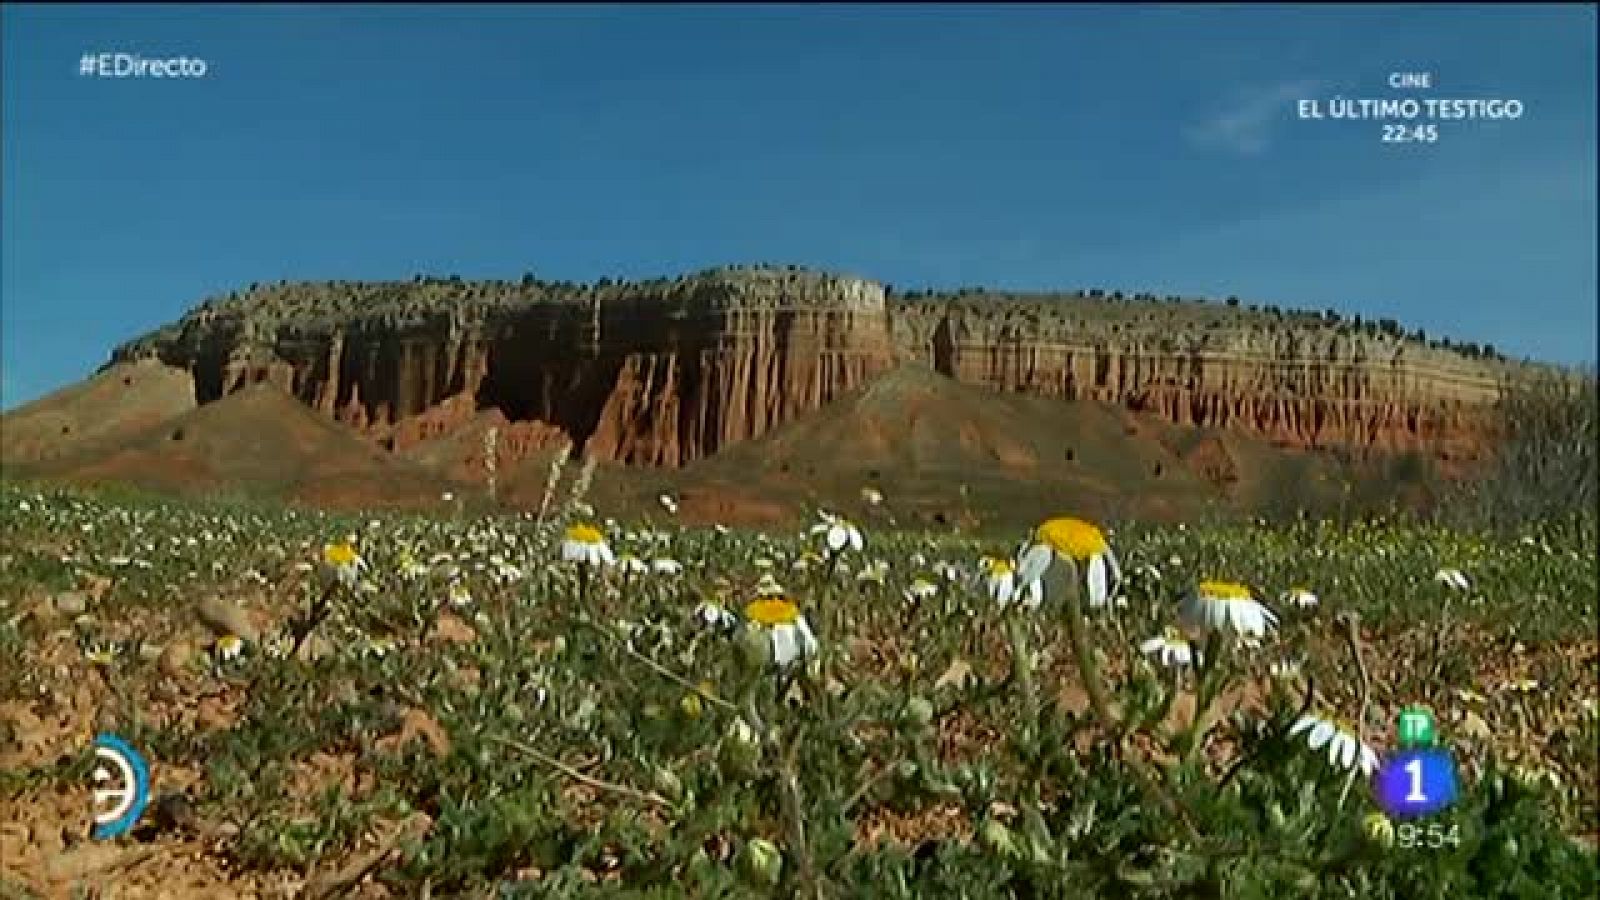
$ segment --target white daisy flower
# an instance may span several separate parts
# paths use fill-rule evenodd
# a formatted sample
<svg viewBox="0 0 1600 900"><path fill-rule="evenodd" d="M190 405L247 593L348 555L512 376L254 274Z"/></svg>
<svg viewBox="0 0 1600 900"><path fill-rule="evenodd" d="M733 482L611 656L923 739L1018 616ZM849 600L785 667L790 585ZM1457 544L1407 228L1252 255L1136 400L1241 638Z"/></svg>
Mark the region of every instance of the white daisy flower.
<svg viewBox="0 0 1600 900"><path fill-rule="evenodd" d="M1010 559L985 557L982 562L985 573L985 585L987 594L999 607L1004 608L1016 601L1029 610L1037 610L1043 601L1042 583L1038 579L1019 587L1016 576L1016 566Z"/></svg>
<svg viewBox="0 0 1600 900"><path fill-rule="evenodd" d="M472 603L472 596L464 583L458 581L449 586L448 599L450 605L457 608L462 608L468 606Z"/></svg>
<svg viewBox="0 0 1600 900"><path fill-rule="evenodd" d="M1304 669L1300 662L1290 659L1280 659L1272 662L1269 667L1269 672L1272 677L1284 680L1291 680L1299 677Z"/></svg>
<svg viewBox="0 0 1600 900"><path fill-rule="evenodd" d="M593 567L614 564L617 560L600 530L592 525L579 523L571 525L566 529L561 546L562 561L570 561Z"/></svg>
<svg viewBox="0 0 1600 900"><path fill-rule="evenodd" d="M108 643L98 643L84 649L84 659L93 665L107 667L114 665L117 654L115 646Z"/></svg>
<svg viewBox="0 0 1600 900"><path fill-rule="evenodd" d="M658 499L660 504L669 514L676 515L679 508L676 499L667 494L661 494Z"/></svg>
<svg viewBox="0 0 1600 900"><path fill-rule="evenodd" d="M1078 565L1080 574L1086 579L1088 604L1092 609L1107 606L1121 579L1121 573L1115 556L1100 529L1091 523L1077 518L1063 517L1049 520L1039 526L1030 545L1023 553L1018 565L1017 578L1024 585L1039 581L1056 558L1070 559Z"/></svg>
<svg viewBox="0 0 1600 900"><path fill-rule="evenodd" d="M1459 569L1451 568L1441 568L1434 574L1434 581L1463 592L1470 590L1470 583L1465 575Z"/></svg>
<svg viewBox="0 0 1600 900"><path fill-rule="evenodd" d="M914 602L934 597L938 592L938 584L918 576L904 592L906 600Z"/></svg>
<svg viewBox="0 0 1600 900"><path fill-rule="evenodd" d="M732 631L737 625L738 621L735 615L718 604L707 601L701 603L696 607L695 614L696 619L707 628L718 631Z"/></svg>
<svg viewBox="0 0 1600 900"><path fill-rule="evenodd" d="M864 539L862 533L853 523L842 517L823 512L819 514L823 521L812 527L811 534L824 536L825 544L831 552L842 552L847 546L860 553L864 546Z"/></svg>
<svg viewBox="0 0 1600 900"><path fill-rule="evenodd" d="M219 661L228 662L237 659L242 653L244 646L244 642L238 635L228 634L218 638L213 646Z"/></svg>
<svg viewBox="0 0 1600 900"><path fill-rule="evenodd" d="M1178 630L1169 628L1162 634L1144 641L1140 646L1141 654L1155 658L1162 666L1170 668L1190 665L1193 660L1193 653L1189 642Z"/></svg>
<svg viewBox="0 0 1600 900"><path fill-rule="evenodd" d="M1308 746L1315 752L1327 746L1329 763L1346 771L1359 768L1362 775L1369 776L1377 769L1379 762L1376 752L1371 748L1360 743L1353 728L1332 718L1314 714L1300 718L1290 730L1291 737L1308 731Z"/></svg>
<svg viewBox="0 0 1600 900"><path fill-rule="evenodd" d="M756 586L755 591L759 597L767 597L785 594L787 590L769 573L763 573Z"/></svg>
<svg viewBox="0 0 1600 900"><path fill-rule="evenodd" d="M654 559L651 564L651 568L654 573L659 575L672 576L680 574L683 570L683 565L675 559L663 557Z"/></svg>
<svg viewBox="0 0 1600 900"><path fill-rule="evenodd" d="M1257 638L1266 634L1278 622L1275 614L1253 598L1248 588L1240 583L1213 580L1202 582L1185 596L1179 611L1180 621L1193 631L1206 633L1219 632L1232 634L1242 638Z"/></svg>
<svg viewBox="0 0 1600 900"><path fill-rule="evenodd" d="M632 553L623 553L616 558L616 564L627 576L643 575L649 572L649 565Z"/></svg>
<svg viewBox="0 0 1600 900"><path fill-rule="evenodd" d="M761 631L769 642L772 663L779 668L786 668L797 661L813 657L818 651L819 645L807 622L795 604L783 597L770 597L756 600L747 605L745 611L746 627Z"/></svg>
<svg viewBox="0 0 1600 900"><path fill-rule="evenodd" d="M885 583L889 572L888 563L882 560L875 560L865 566L857 573L856 578L857 582L875 583L881 586Z"/></svg>
<svg viewBox="0 0 1600 900"><path fill-rule="evenodd" d="M399 645L393 638L373 638L367 637L360 648L363 655L379 658L385 657Z"/></svg>
<svg viewBox="0 0 1600 900"><path fill-rule="evenodd" d="M322 555L324 577L349 587L355 588L367 570L367 565L356 549L354 537L352 536L343 541L324 545Z"/></svg>
<svg viewBox="0 0 1600 900"><path fill-rule="evenodd" d="M870 487L863 487L860 492L861 497L869 506L879 506L883 501L883 494L879 491Z"/></svg>
<svg viewBox="0 0 1600 900"><path fill-rule="evenodd" d="M1316 607L1319 603L1318 596L1307 588L1298 586L1291 588L1282 595L1281 600L1284 604L1302 608L1309 608Z"/></svg>
<svg viewBox="0 0 1600 900"><path fill-rule="evenodd" d="M748 748L753 748L759 746L759 737L755 730L750 726L742 716L735 716L727 729L727 737L736 744Z"/></svg>

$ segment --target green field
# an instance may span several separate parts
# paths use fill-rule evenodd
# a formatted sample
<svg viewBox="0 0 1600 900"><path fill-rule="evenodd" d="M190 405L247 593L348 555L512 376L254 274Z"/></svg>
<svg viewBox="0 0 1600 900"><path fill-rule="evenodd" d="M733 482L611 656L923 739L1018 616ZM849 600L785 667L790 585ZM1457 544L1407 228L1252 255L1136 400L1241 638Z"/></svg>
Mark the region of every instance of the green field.
<svg viewBox="0 0 1600 900"><path fill-rule="evenodd" d="M6 840L0 896L45 896L107 878L131 892L186 880L222 895L553 897L1592 897L1600 874L1593 850L1600 795L1595 535L1530 531L1511 537L1380 523L1147 527L1101 522L1125 573L1117 605L1090 610L1067 562L1053 565L1039 610L998 609L979 575L979 557L1014 555L1026 529L997 542L878 530L863 522L865 549L830 555L822 534L679 528L668 513L618 524L566 497L543 523L530 516L343 516L242 504L175 503L6 485L0 491L0 802L20 815ZM1378 808L1364 778L1346 776L1289 728L1305 711L1342 719L1380 755L1395 747L1395 716L1408 704L1428 704L1461 770L1463 799L1421 831L1370 817ZM1138 645L1177 623L1181 597L1208 578L1243 582L1280 620L1258 647L1214 639L1203 678L1141 656ZM159 803L108 850L85 840L95 730L117 731L151 759ZM764 574L779 583L815 631L819 652L785 669L755 651L770 634L745 620ZM594 523L613 549L645 563L585 569L560 557L566 527ZM349 585L331 578L323 547L351 535L367 569ZM717 602L740 622L729 634L702 625L700 603ZM242 656L223 660L213 642L226 631L245 637ZM1321 598L1311 609L1287 604L1280 595L1302 585ZM1471 582L1463 592L1434 579L1453 567ZM656 559L677 560L681 573L655 572Z"/></svg>

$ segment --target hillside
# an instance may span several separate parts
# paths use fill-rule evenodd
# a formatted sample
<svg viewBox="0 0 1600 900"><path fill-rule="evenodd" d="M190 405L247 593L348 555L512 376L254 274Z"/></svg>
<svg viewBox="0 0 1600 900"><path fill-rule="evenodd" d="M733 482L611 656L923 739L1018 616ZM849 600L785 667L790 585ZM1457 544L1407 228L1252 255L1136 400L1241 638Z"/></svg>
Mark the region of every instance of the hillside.
<svg viewBox="0 0 1600 900"><path fill-rule="evenodd" d="M1413 340L1394 323L1339 323L1330 316L1174 298L1098 294L1010 295L978 291L895 297L885 286L861 278L795 269L733 267L648 282L557 283L440 281L279 284L206 301L179 321L122 345L102 373L3 418L7 472L144 484L172 490L231 489L320 503L429 503L443 490L484 488L492 452L500 501L536 507L554 454L567 447L602 464L596 493L620 503L652 503L658 491L679 494L686 518L772 521L816 502L841 503L872 483L895 495L899 512L935 523L1056 504L1170 519L1212 509L1247 511L1333 492L1411 459L1422 474L1471 472L1495 440L1493 405L1511 365L1478 347Z"/></svg>
<svg viewBox="0 0 1600 900"><path fill-rule="evenodd" d="M919 361L964 383L1061 399L1091 399L1188 425L1241 431L1289 446L1384 452L1420 451L1448 462L1468 464L1480 457L1491 430L1486 413L1509 366L1473 345L1456 348L1402 337L1398 325L1336 322L1324 316L1208 303L1071 294L1019 296L979 293L895 298L881 284L852 276L769 268L730 268L650 282L574 284L440 281L282 284L209 301L180 321L116 349L114 361L154 357L193 370L202 403L257 381L274 382L317 410L399 450L421 439L410 424L422 416L445 430L496 407L511 421L540 421L560 429L588 454L630 465L678 467L712 455L812 411L906 361Z"/></svg>
<svg viewBox="0 0 1600 900"><path fill-rule="evenodd" d="M21 472L125 439L196 408L193 380L188 372L149 360L116 364L79 383L18 408L0 417L0 458L8 470Z"/></svg>
<svg viewBox="0 0 1600 900"><path fill-rule="evenodd" d="M182 495L234 494L331 507L417 506L435 503L449 484L419 467L394 458L332 422L317 415L271 385L257 385L173 418L110 446L101 446L36 466L27 473L82 484L115 484Z"/></svg>

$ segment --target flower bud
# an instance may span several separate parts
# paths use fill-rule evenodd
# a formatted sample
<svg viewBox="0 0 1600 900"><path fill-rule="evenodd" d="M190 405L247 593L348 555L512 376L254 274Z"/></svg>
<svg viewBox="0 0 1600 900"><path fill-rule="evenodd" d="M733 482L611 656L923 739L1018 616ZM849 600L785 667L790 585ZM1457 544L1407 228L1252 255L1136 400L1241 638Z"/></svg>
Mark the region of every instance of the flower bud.
<svg viewBox="0 0 1600 900"><path fill-rule="evenodd" d="M1281 805L1275 801L1268 802L1266 812L1268 821L1272 829L1276 831L1285 829L1287 822L1287 818Z"/></svg>
<svg viewBox="0 0 1600 900"><path fill-rule="evenodd" d="M675 802L681 800L684 787L680 778L669 768L662 766L656 768L654 772L654 783L657 791L670 800Z"/></svg>
<svg viewBox="0 0 1600 900"><path fill-rule="evenodd" d="M1364 817L1362 824L1364 834L1372 843L1385 849L1389 849L1394 845L1396 837L1396 829L1391 820L1381 812L1373 812Z"/></svg>
<svg viewBox="0 0 1600 900"><path fill-rule="evenodd" d="M763 628L752 626L747 626L739 632L737 644L740 657L750 668L757 669L765 667L772 658L771 638Z"/></svg>
<svg viewBox="0 0 1600 900"><path fill-rule="evenodd" d="M690 719L699 719L703 712L703 704L698 693L686 693L680 701L680 708L684 715Z"/></svg>
<svg viewBox="0 0 1600 900"><path fill-rule="evenodd" d="M719 759L730 775L739 776L752 774L755 766L759 759L760 746L758 737L754 731L741 717L733 721L719 747Z"/></svg>
<svg viewBox="0 0 1600 900"><path fill-rule="evenodd" d="M919 695L913 697L908 701L905 711L905 720L914 730L919 731L926 729L932 722L934 712L931 702Z"/></svg>
<svg viewBox="0 0 1600 900"><path fill-rule="evenodd" d="M1020 851L1010 830L997 819L991 818L985 820L979 831L979 837L984 846L999 855L1009 857L1018 855Z"/></svg>
<svg viewBox="0 0 1600 900"><path fill-rule="evenodd" d="M781 875L783 863L783 856L777 847L769 841L761 838L754 838L747 842L740 857L739 864L745 875L758 884L773 886L777 884Z"/></svg>

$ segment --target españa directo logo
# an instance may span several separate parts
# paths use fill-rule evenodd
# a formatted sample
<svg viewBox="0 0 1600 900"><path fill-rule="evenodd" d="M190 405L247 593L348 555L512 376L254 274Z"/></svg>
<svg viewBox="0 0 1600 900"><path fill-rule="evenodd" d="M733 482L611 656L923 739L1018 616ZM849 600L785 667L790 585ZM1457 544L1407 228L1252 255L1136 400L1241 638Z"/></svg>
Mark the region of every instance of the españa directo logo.
<svg viewBox="0 0 1600 900"><path fill-rule="evenodd" d="M170 80L205 78L210 66L205 59L187 56L167 57L146 56L136 53L117 51L87 52L80 56L79 75L85 77L120 79L165 79Z"/></svg>
<svg viewBox="0 0 1600 900"><path fill-rule="evenodd" d="M1389 94L1369 97L1354 97L1337 94L1321 97L1299 99L1296 105L1296 118L1308 121L1369 123L1374 136L1386 144L1430 144L1438 142L1445 134L1459 134L1480 123L1519 120L1528 112L1525 104L1518 98L1448 92L1441 89L1442 82L1435 73L1428 71L1392 71L1385 76L1384 82Z"/></svg>
<svg viewBox="0 0 1600 900"><path fill-rule="evenodd" d="M98 787L94 792L94 827L92 833L96 839L116 838L129 831L142 815L150 799L150 777L148 764L132 746L116 735L100 734L95 743L95 755L100 762L92 774Z"/></svg>

